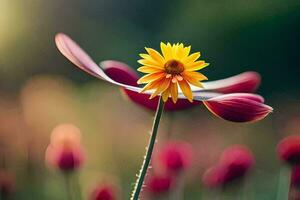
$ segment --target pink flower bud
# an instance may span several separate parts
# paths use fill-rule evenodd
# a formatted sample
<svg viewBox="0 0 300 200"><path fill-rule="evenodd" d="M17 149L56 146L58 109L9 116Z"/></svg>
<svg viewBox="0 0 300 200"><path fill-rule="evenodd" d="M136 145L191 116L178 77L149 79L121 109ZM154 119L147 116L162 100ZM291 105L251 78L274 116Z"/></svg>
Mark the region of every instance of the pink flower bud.
<svg viewBox="0 0 300 200"><path fill-rule="evenodd" d="M49 146L47 147L45 161L51 166L66 172L75 170L79 168L82 164L84 160L84 152L82 147L80 143L80 130L73 125L69 124L63 124L56 127L53 131L51 136L51 140Z"/></svg>
<svg viewBox="0 0 300 200"><path fill-rule="evenodd" d="M225 172L224 182L228 182L237 178L244 176L254 164L254 158L251 151L246 147L241 145L233 145L225 150L222 154L219 162L221 166L222 166L228 169L226 173Z"/></svg>
<svg viewBox="0 0 300 200"><path fill-rule="evenodd" d="M168 172L174 173L178 173L184 170L190 166L192 158L193 151L191 145L185 142L181 141L172 141L165 144L158 150L157 155L158 160L160 165Z"/></svg>
<svg viewBox="0 0 300 200"><path fill-rule="evenodd" d="M162 195L170 191L172 184L173 181L171 176L167 174L148 174L148 175L145 182L146 182L146 188L148 193L153 196L157 196Z"/></svg>
<svg viewBox="0 0 300 200"><path fill-rule="evenodd" d="M63 171L72 171L78 169L82 164L84 160L83 150L82 150L80 146L69 148L58 147L54 147L50 145L48 147L46 151L46 161L51 165Z"/></svg>
<svg viewBox="0 0 300 200"><path fill-rule="evenodd" d="M14 192L15 188L15 181L12 175L6 171L2 171L4 170L0 171L0 188L1 196L3 197L7 197L9 196Z"/></svg>
<svg viewBox="0 0 300 200"><path fill-rule="evenodd" d="M224 179L226 171L226 169L218 165L211 167L204 172L202 179L203 184L206 186L211 188L221 186L223 183L224 185Z"/></svg>
<svg viewBox="0 0 300 200"><path fill-rule="evenodd" d="M117 198L117 190L115 186L106 184L100 184L93 190L90 196L90 200L116 200Z"/></svg>
<svg viewBox="0 0 300 200"><path fill-rule="evenodd" d="M214 114L219 117L229 121L238 122L254 122L262 119L268 115L273 109L269 106L265 105L263 98L258 95L242 93L237 93L233 94L222 95L215 97L203 102L206 107Z"/></svg>
<svg viewBox="0 0 300 200"><path fill-rule="evenodd" d="M239 145L235 145L228 148L223 152L219 161L217 164L206 171L203 176L203 182L206 186L211 187L223 186L232 181L242 177L247 173L254 164L254 158L251 152L247 147Z"/></svg>
<svg viewBox="0 0 300 200"><path fill-rule="evenodd" d="M288 163L291 165L296 165L300 164L300 136L298 135L291 135L293 136L289 136L280 141L278 145L277 146L277 152L279 159Z"/></svg>

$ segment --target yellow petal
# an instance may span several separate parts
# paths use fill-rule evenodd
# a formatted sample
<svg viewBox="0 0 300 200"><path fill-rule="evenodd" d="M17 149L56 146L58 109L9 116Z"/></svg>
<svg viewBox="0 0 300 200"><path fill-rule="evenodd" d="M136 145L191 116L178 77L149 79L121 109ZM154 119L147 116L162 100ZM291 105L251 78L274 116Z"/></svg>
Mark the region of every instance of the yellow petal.
<svg viewBox="0 0 300 200"><path fill-rule="evenodd" d="M177 53L176 51L177 55L176 55L179 60L183 58L185 54L185 51L183 45L184 44L180 44L177 49Z"/></svg>
<svg viewBox="0 0 300 200"><path fill-rule="evenodd" d="M187 46L189 47L184 47L184 53L183 58L189 57L187 56L189 55L191 48L191 46Z"/></svg>
<svg viewBox="0 0 300 200"><path fill-rule="evenodd" d="M171 83L170 87L170 91L172 99L173 102L176 103L178 98L178 87L177 83L173 84L175 83Z"/></svg>
<svg viewBox="0 0 300 200"><path fill-rule="evenodd" d="M151 90L157 88L157 87L159 83L159 81L154 81L156 82L151 82L145 85L140 92L141 93L147 90Z"/></svg>
<svg viewBox="0 0 300 200"><path fill-rule="evenodd" d="M157 72L159 73L148 74L140 78L137 82L139 84L141 84L151 82L162 78L165 77L165 73L161 72Z"/></svg>
<svg viewBox="0 0 300 200"><path fill-rule="evenodd" d="M151 58L151 56L147 54L142 53L140 54L139 55L139 56L145 59L147 59Z"/></svg>
<svg viewBox="0 0 300 200"><path fill-rule="evenodd" d="M187 57L183 60L181 61L184 63L188 63L186 64L192 63L197 60L200 56L200 52L195 52L197 53L194 53Z"/></svg>
<svg viewBox="0 0 300 200"><path fill-rule="evenodd" d="M185 70L188 71L196 71L204 68L208 66L209 64L210 63L206 63L203 61L198 61L196 62L195 62L191 64L185 66Z"/></svg>
<svg viewBox="0 0 300 200"><path fill-rule="evenodd" d="M156 90L150 97L150 99L154 98L154 97L163 92L169 87L170 83L170 79L164 79L160 81L159 85Z"/></svg>
<svg viewBox="0 0 300 200"><path fill-rule="evenodd" d="M153 59L160 64L162 64L162 66L165 62L164 58L162 57L160 53L155 50L151 48L145 48L146 50Z"/></svg>
<svg viewBox="0 0 300 200"><path fill-rule="evenodd" d="M173 44L171 54L172 52L172 57L173 59L177 59L177 55L178 45L176 44L177 45Z"/></svg>
<svg viewBox="0 0 300 200"><path fill-rule="evenodd" d="M185 80L189 82L189 83L198 87L204 88L203 87L203 85L199 82L200 81L192 77L188 76L185 75L184 78Z"/></svg>
<svg viewBox="0 0 300 200"><path fill-rule="evenodd" d="M168 45L167 45L162 42L161 41L160 45L163 56L165 59L166 60L167 60L171 59L172 55L172 52L170 44L168 42Z"/></svg>
<svg viewBox="0 0 300 200"><path fill-rule="evenodd" d="M163 70L154 66L153 67L151 66L142 66L138 68L137 71L145 73L154 73L162 71Z"/></svg>
<svg viewBox="0 0 300 200"><path fill-rule="evenodd" d="M193 95L189 84L184 80L178 82L181 89L184 95L185 96L186 96L189 101L192 102L193 102Z"/></svg>
<svg viewBox="0 0 300 200"><path fill-rule="evenodd" d="M165 103L168 99L170 94L170 89L169 88L165 90L162 94L162 98Z"/></svg>
<svg viewBox="0 0 300 200"><path fill-rule="evenodd" d="M150 66L151 66L163 69L163 66L152 59L151 58L149 59L141 59L136 62L140 63L141 65Z"/></svg>
<svg viewBox="0 0 300 200"><path fill-rule="evenodd" d="M204 80L208 80L208 78L206 76L199 72L193 71L184 71L183 75L186 77L186 76L191 77L200 81Z"/></svg>

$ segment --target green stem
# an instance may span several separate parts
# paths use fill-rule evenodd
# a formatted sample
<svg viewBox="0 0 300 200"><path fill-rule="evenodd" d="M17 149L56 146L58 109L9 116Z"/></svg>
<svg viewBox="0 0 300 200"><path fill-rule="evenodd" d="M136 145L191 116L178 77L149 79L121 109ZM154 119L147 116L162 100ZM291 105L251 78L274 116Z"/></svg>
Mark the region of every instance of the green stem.
<svg viewBox="0 0 300 200"><path fill-rule="evenodd" d="M156 139L158 129L160 120L163 112L164 104L164 103L161 97L160 97L153 124L151 137L148 145L146 154L144 159L143 164L141 169L136 183L134 188L133 193L131 197L131 200L138 200L143 184L150 162Z"/></svg>
<svg viewBox="0 0 300 200"><path fill-rule="evenodd" d="M290 180L290 175L291 171L289 167L287 166L282 166L280 170L279 180L278 183L277 196L277 200L288 200L289 198Z"/></svg>
<svg viewBox="0 0 300 200"><path fill-rule="evenodd" d="M75 178L74 176L75 180L74 179L75 184L75 190L77 194L76 195L78 200L82 200L82 194L80 185L79 178L78 174L74 174Z"/></svg>
<svg viewBox="0 0 300 200"><path fill-rule="evenodd" d="M72 190L72 186L71 182L72 182L71 178L72 174L68 173L65 173L64 176L65 181L65 185L67 200L74 200L73 197Z"/></svg>

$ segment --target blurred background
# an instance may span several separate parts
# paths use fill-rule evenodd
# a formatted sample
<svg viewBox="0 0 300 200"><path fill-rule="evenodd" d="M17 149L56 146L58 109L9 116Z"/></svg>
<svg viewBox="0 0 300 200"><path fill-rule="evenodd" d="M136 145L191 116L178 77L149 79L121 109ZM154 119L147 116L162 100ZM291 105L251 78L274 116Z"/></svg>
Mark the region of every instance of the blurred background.
<svg viewBox="0 0 300 200"><path fill-rule="evenodd" d="M60 175L44 165L44 155L52 129L60 123L73 123L81 129L85 148L87 153L87 159L80 174L80 182L86 194L93 183L108 177L121 186L123 199L128 199L145 150L154 113L144 109L125 99L117 88L100 81L77 69L59 53L55 46L54 37L57 32L65 32L74 39L97 61L112 59L127 63L135 69L139 66L136 61L145 46L158 49L160 41L191 43L193 51L201 51L202 57L211 65L202 71L212 80L226 77L250 70L259 72L262 77L262 84L258 91L274 109L274 113L262 121L254 124L237 124L224 121L213 116L202 106L179 112L164 115L160 131L160 140L164 140L166 134L169 130L170 118L172 118L172 139L184 139L192 144L196 153L194 165L187 175L186 199L201 199L202 195L201 177L203 170L215 162L223 149L230 144L246 144L253 151L256 158L256 166L249 181L255 194L255 199L274 199L279 165L275 152L275 146L280 138L286 135L299 133L300 125L299 53L300 39L300 1L294 0L250 0L184 0L149 1L135 0L128 1L114 0L50 0L0 0L0 141L2 168L9 171L15 178L14 199L65 199Z"/></svg>

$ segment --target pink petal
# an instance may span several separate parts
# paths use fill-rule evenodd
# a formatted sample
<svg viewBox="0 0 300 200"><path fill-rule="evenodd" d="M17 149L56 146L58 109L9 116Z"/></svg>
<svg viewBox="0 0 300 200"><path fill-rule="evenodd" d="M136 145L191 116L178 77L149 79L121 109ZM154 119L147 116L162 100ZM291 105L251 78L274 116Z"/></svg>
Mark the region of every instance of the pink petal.
<svg viewBox="0 0 300 200"><path fill-rule="evenodd" d="M263 98L258 95L243 93L237 93L233 94L229 94L217 96L210 99L206 101L204 101L204 105L213 113L218 116L226 120L237 122L252 122L260 120L266 117L273 110L270 106L263 104Z"/></svg>
<svg viewBox="0 0 300 200"><path fill-rule="evenodd" d="M85 51L81 49L79 45L66 35L62 33L58 33L55 37L55 40L57 47L61 53L73 63L81 69L90 74L94 76L102 79L103 78L98 74L99 68L98 66L90 57Z"/></svg>
<svg viewBox="0 0 300 200"><path fill-rule="evenodd" d="M249 71L228 78L214 81L204 82L203 85L205 90L208 90L221 93L226 93L224 94L231 93L250 93L255 92L259 85L260 85L261 79L260 75L257 72Z"/></svg>
<svg viewBox="0 0 300 200"><path fill-rule="evenodd" d="M121 83L126 84L133 86L138 86L137 81L139 78L138 74L131 68L126 64L118 61L110 60L104 60L106 61L102 61L100 64L107 75L112 79L116 81Z"/></svg>

